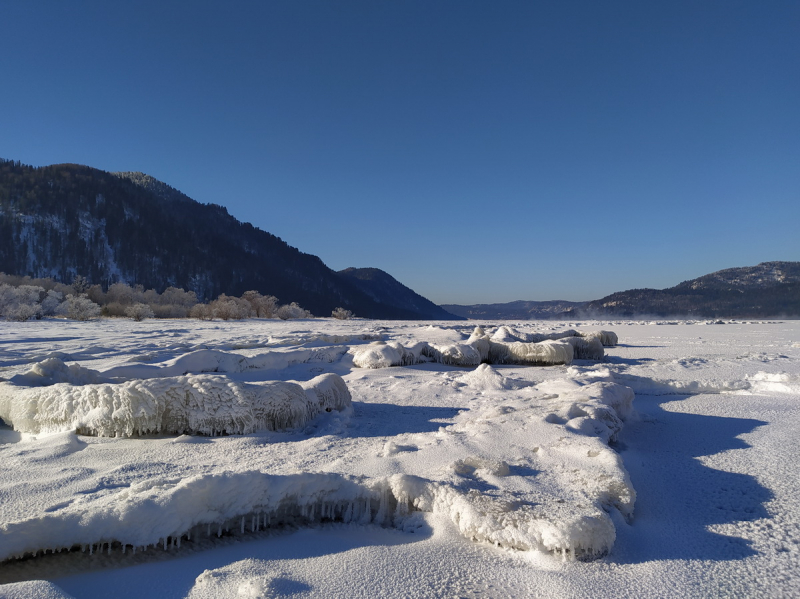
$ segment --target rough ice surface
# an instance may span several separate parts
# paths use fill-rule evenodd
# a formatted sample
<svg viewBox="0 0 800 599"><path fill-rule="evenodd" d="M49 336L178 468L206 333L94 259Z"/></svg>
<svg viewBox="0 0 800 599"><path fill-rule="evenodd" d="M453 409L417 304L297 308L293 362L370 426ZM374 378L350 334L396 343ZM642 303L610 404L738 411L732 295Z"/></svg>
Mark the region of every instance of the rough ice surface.
<svg viewBox="0 0 800 599"><path fill-rule="evenodd" d="M399 342L377 342L351 349L354 366L362 368L382 368L415 364L424 358L437 363L453 366L470 367L482 364L552 365L571 364L575 352L579 352L581 359L601 360L603 356L602 344L594 338L585 340L572 331L538 336L535 341L520 341L534 336L521 334L506 326L500 326L491 337L478 326L464 342L439 343L418 342L410 347L405 347Z"/></svg>
<svg viewBox="0 0 800 599"><path fill-rule="evenodd" d="M0 383L0 417L18 431L36 434L75 429L79 434L112 437L138 435L153 433L218 435L223 434L246 434L261 430L279 430L302 426L323 411L342 410L350 406L350 395L345 384L337 374L326 374L302 385L292 382L272 381L249 384L216 375L194 375L134 380L119 384L70 385L65 383L19 390L6 383Z"/></svg>
<svg viewBox="0 0 800 599"><path fill-rule="evenodd" d="M317 416L296 427L221 436L196 436L161 433L119 438L87 436L53 418L53 433L19 432L0 425L0 576L0 583L61 576L78 568L117 567L174 556L182 559L57 579L67 592L85 597L85 580L96 580L100 594L123 586L130 596L147 596L144 579L158 580L176 596L437 596L656 596L666 588L682 596L798 596L800 487L792 469L800 457L795 440L800 386L800 326L793 323L696 326L707 323L507 323L503 331L496 323L370 323L321 319L314 322L213 323L100 321L86 325L44 322L8 325L0 342L3 419L13 408L38 427L39 400L69 390L70 410L83 409L84 395L131 388L152 391L186 385L214 406L227 394L245 398L277 384L292 385L292 403L319 405ZM577 362L565 364L488 363L492 347L569 345ZM625 345L606 349L601 363L580 356L581 343L600 344L573 331L624 327ZM398 353L391 367L355 365L376 338ZM345 394L352 397L351 408L335 409ZM601 559L595 567L561 561ZM269 557L256 558L257 547L271 547ZM29 581L44 593L58 588ZM0 594L21 591L3 584ZM186 566L188 554L202 567ZM183 572L173 580L169 567Z"/></svg>

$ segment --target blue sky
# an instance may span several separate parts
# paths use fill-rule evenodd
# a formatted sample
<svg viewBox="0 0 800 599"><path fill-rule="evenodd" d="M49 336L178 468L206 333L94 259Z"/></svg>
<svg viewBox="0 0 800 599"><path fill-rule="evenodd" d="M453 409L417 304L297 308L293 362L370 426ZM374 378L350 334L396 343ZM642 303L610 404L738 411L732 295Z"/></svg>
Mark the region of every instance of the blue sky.
<svg viewBox="0 0 800 599"><path fill-rule="evenodd" d="M800 260L800 3L794 1L550 2L403 1L323 2L67 2L3 2L0 23L0 156L36 166L73 161L110 171L139 169L201 201L223 204L236 217L268 231L335 268L377 266L437 303L487 303L517 300L594 299L625 288L669 286L719 269L771 260Z"/></svg>

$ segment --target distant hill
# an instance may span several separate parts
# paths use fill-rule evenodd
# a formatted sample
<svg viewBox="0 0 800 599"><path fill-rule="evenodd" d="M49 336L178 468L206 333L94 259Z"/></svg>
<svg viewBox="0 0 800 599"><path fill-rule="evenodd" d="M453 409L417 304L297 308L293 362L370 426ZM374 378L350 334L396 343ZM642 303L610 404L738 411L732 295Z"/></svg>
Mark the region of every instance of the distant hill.
<svg viewBox="0 0 800 599"><path fill-rule="evenodd" d="M589 315L634 316L638 315L746 318L755 317L800 316L800 262L765 262L756 266L725 269L662 290L646 289L637 289L614 293L604 298L590 302L575 312Z"/></svg>
<svg viewBox="0 0 800 599"><path fill-rule="evenodd" d="M602 299L586 302L546 301L518 301L501 304L457 305L442 305L448 312L471 319L579 319L616 317L631 318L643 316L715 318L747 318L800 317L800 262L766 262L756 266L725 269L662 290L650 289L636 289L614 293Z"/></svg>
<svg viewBox="0 0 800 599"><path fill-rule="evenodd" d="M451 313L465 318L490 320L494 319L521 320L561 318L570 315L576 310L581 308L587 302L573 302L556 300L550 301L520 301L507 303L464 305L445 304L440 307Z"/></svg>
<svg viewBox="0 0 800 599"><path fill-rule="evenodd" d="M386 272L376 268L355 268L351 267L337 273L350 280L361 290L377 302L397 309L411 310L430 319L455 319L459 317L430 301L399 282Z"/></svg>
<svg viewBox="0 0 800 599"><path fill-rule="evenodd" d="M363 317L397 319L427 319L431 311L417 294L411 304L403 305L402 299L392 302L361 289L363 285L350 276L335 273L316 256L303 253L277 237L232 217L222 205L198 203L170 186L147 175L138 172L110 173L86 166L66 164L35 168L12 161L0 161L0 272L51 278L68 283L77 275L85 276L90 282L105 287L117 281L162 291L169 285L195 291L200 299L213 299L221 293L237 295L252 289L277 297L281 303L296 302L316 315L327 316L339 305Z"/></svg>

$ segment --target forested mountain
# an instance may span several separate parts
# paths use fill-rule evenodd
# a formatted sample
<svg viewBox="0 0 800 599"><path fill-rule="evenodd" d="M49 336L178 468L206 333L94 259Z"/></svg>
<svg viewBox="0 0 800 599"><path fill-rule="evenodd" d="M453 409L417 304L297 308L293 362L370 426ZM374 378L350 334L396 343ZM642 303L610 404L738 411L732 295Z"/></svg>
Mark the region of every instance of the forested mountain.
<svg viewBox="0 0 800 599"><path fill-rule="evenodd" d="M350 280L358 287L375 301L398 309L411 310L430 319L452 319L458 317L442 307L438 306L399 282L386 272L376 268L354 268L350 267L337 273Z"/></svg>
<svg viewBox="0 0 800 599"><path fill-rule="evenodd" d="M0 271L70 282L77 274L105 287L118 281L163 291L168 285L194 291L200 299L212 299L221 293L237 296L250 289L278 297L281 303L296 302L316 315L328 316L335 307L342 306L359 316L375 318L431 318L410 305L403 306L376 300L352 280L329 269L318 257L300 252L277 237L233 218L222 205L198 203L168 185L141 173L110 173L86 166L66 164L35 168L12 161L1 161L0 166Z"/></svg>
<svg viewBox="0 0 800 599"><path fill-rule="evenodd" d="M640 315L673 316L693 316L706 318L725 317L745 318L752 317L800 316L800 262L766 262L756 266L726 269L684 282L665 290L637 289L619 292L589 303L579 311L589 315L635 316Z"/></svg>
<svg viewBox="0 0 800 599"><path fill-rule="evenodd" d="M586 302L546 301L519 301L501 304L457 305L442 305L450 313L472 319L575 319L654 316L667 317L728 318L800 317L800 262L766 262L756 266L726 269L687 281L668 289L636 289L615 293L599 300Z"/></svg>

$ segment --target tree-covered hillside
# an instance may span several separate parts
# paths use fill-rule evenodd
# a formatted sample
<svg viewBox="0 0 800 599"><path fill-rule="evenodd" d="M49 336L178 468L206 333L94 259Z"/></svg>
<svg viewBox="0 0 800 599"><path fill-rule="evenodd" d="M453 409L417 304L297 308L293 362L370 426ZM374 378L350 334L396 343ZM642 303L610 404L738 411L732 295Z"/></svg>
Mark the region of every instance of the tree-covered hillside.
<svg viewBox="0 0 800 599"><path fill-rule="evenodd" d="M338 306L352 310L356 315L377 318L426 318L411 308L403 309L373 300L351 281L328 268L318 257L300 252L277 237L233 218L222 205L197 203L171 187L141 173L110 173L85 166L66 164L35 168L12 161L1 161L0 166L0 271L35 277L52 277L65 283L80 275L105 288L118 281L163 291L169 285L196 292L199 299L212 299L222 293L238 296L249 289L276 296L283 303L296 302L318 315L327 315Z"/></svg>

